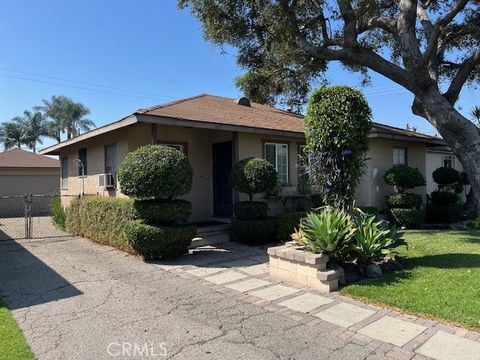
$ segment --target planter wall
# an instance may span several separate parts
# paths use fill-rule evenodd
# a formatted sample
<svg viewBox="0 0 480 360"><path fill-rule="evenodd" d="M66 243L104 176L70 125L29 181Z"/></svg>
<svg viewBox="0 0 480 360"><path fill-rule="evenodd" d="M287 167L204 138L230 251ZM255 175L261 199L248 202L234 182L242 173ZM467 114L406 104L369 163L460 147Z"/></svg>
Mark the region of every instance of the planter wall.
<svg viewBox="0 0 480 360"><path fill-rule="evenodd" d="M338 278L335 270L327 269L327 263L329 259L327 255L319 254L315 254L305 251L300 247L287 243L286 245L268 248L270 276L275 278L307 287L317 289L324 292L330 292L338 289Z"/></svg>

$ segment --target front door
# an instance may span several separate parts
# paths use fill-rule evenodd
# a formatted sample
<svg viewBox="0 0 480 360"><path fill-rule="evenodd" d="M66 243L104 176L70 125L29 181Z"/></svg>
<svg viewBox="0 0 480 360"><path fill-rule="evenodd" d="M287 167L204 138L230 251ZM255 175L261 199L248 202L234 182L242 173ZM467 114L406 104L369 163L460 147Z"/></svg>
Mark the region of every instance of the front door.
<svg viewBox="0 0 480 360"><path fill-rule="evenodd" d="M233 190L229 179L232 166L232 159L233 155L232 150L232 141L213 144L213 178L214 212L214 216L229 217L233 216Z"/></svg>

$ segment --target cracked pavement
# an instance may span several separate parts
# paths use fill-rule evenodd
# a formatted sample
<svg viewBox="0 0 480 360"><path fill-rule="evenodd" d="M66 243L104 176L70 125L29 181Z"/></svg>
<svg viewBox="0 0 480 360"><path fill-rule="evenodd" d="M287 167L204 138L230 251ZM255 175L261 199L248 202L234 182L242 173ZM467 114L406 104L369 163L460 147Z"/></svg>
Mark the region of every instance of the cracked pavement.
<svg viewBox="0 0 480 360"><path fill-rule="evenodd" d="M380 359L385 357L364 346L339 339L320 326L309 326L215 291L196 281L165 271L153 264L144 263L141 259L81 238L68 238L61 240L34 241L30 243L9 241L0 244L0 294L8 303L27 340L38 359L100 359L149 357L176 359ZM121 351L125 343L148 347L149 352L143 352Z"/></svg>

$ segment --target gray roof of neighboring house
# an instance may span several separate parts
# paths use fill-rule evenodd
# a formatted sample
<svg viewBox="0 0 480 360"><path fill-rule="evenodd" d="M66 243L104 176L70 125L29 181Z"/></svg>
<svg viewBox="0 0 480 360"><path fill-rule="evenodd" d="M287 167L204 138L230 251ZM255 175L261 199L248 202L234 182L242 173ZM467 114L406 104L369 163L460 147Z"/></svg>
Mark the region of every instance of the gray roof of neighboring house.
<svg viewBox="0 0 480 360"><path fill-rule="evenodd" d="M18 148L16 148L0 153L0 168L59 168L60 166L59 161L51 158Z"/></svg>
<svg viewBox="0 0 480 360"><path fill-rule="evenodd" d="M257 132L274 135L303 137L304 131L304 125L303 116L268 106L251 102L248 106L239 104L239 100L217 96L204 94L175 101L145 109L141 109L129 116L116 122L106 125L74 138L52 146L40 151L44 154L58 154L58 150L77 142L111 131L140 122L207 128L211 128L235 131ZM371 137L394 138L400 140L425 142L434 145L444 145L444 141L440 138L374 122Z"/></svg>

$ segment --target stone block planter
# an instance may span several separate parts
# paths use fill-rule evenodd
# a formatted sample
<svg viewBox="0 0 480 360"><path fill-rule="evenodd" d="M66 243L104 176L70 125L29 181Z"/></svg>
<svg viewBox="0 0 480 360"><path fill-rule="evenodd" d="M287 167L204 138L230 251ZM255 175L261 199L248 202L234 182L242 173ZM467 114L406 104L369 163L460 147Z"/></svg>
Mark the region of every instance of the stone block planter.
<svg viewBox="0 0 480 360"><path fill-rule="evenodd" d="M268 248L270 276L275 278L307 287L317 289L324 292L330 292L338 289L338 278L335 270L327 269L328 256L323 254L313 254L302 249L302 248L291 243L288 243L282 246Z"/></svg>

